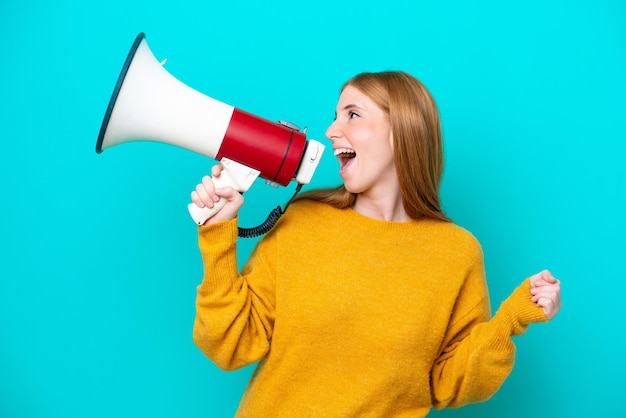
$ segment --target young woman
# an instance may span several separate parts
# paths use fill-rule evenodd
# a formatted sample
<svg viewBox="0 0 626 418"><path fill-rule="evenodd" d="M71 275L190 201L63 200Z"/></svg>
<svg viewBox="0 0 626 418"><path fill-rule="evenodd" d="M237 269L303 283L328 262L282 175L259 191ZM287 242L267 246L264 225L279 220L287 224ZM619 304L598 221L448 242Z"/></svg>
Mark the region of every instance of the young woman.
<svg viewBox="0 0 626 418"><path fill-rule="evenodd" d="M430 409L484 401L494 394L513 368L515 349L511 336L522 334L530 323L550 320L560 309L560 283L547 270L529 277L504 301L492 319L481 246L469 232L451 222L441 210L438 193L443 169L442 139L438 112L433 98L417 79L403 72L361 73L347 82L341 91L334 121L325 132L339 161L342 187L309 192L297 199L258 245L240 274L236 262L237 214L244 198L230 188L216 189L210 177L205 177L192 194L195 205L211 207L222 196L229 202L199 229L199 244L204 264L204 277L197 294L194 340L200 349L221 368L229 371L260 360L236 414L242 417L413 417L426 416ZM222 168L216 165L211 174L218 177Z"/></svg>

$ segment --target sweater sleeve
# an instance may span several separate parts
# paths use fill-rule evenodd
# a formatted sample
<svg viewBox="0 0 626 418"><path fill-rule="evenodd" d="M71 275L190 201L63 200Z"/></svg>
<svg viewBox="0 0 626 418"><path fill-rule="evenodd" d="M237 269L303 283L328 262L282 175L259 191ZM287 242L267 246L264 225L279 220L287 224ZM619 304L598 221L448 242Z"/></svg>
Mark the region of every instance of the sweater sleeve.
<svg viewBox="0 0 626 418"><path fill-rule="evenodd" d="M274 276L268 258L260 255L258 245L245 266L239 274L236 255L237 219L199 227L199 245L204 267L204 277L197 289L196 310L193 332L194 341L201 351L219 367L225 370L233 370L253 363L263 358L269 350L274 321Z"/></svg>
<svg viewBox="0 0 626 418"><path fill-rule="evenodd" d="M450 325L445 340L445 345L439 357L435 362L431 373L433 406L438 409L446 407L457 407L467 404L485 401L495 393L510 373L514 364L515 346L511 337L523 334L530 323L547 321L543 311L531 301L530 283L527 278L501 305L494 317L490 319L490 310L486 283L481 291L483 295L479 303L473 306L469 311ZM477 274L485 276L482 268Z"/></svg>

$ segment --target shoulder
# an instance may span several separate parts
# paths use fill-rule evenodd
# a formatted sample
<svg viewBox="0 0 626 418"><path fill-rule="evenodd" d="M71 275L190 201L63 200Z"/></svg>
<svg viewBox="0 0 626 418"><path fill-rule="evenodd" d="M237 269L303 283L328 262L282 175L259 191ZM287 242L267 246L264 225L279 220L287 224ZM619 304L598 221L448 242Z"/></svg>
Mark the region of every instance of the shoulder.
<svg viewBox="0 0 626 418"><path fill-rule="evenodd" d="M450 244L464 245L472 247L480 246L478 239L470 231L463 227L450 221L448 222L428 219L423 221L424 227L429 230L439 238L444 240Z"/></svg>
<svg viewBox="0 0 626 418"><path fill-rule="evenodd" d="M331 205L315 200L304 198L295 201L289 205L289 210L330 210L335 209Z"/></svg>
<svg viewBox="0 0 626 418"><path fill-rule="evenodd" d="M446 254L451 258L456 259L461 258L467 260L479 261L483 259L483 254L482 247L478 239L467 229L452 222L448 222L436 220L424 220L422 227L434 247L438 248L441 252Z"/></svg>
<svg viewBox="0 0 626 418"><path fill-rule="evenodd" d="M332 214L336 214L339 210L328 204L322 202L306 199L302 199L296 201L289 205L283 216L286 220L293 219L305 220L313 218L326 217Z"/></svg>
<svg viewBox="0 0 626 418"><path fill-rule="evenodd" d="M270 231L267 235L275 235L288 236L292 234L301 234L306 233L311 230L318 230L321 225L326 224L329 220L336 219L336 213L333 217L333 212L340 211L327 204L306 199L302 199L294 202L289 205L274 227Z"/></svg>

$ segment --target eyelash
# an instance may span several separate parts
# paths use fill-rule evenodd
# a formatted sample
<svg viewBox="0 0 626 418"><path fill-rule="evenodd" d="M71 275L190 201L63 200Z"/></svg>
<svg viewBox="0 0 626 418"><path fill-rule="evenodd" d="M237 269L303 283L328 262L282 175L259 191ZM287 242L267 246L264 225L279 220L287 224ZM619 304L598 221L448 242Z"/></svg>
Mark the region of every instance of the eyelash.
<svg viewBox="0 0 626 418"><path fill-rule="evenodd" d="M353 119L355 117L360 117L360 115L353 111L349 111L348 114L349 119ZM333 121L335 121L337 120L337 116L335 114L335 118L334 116Z"/></svg>

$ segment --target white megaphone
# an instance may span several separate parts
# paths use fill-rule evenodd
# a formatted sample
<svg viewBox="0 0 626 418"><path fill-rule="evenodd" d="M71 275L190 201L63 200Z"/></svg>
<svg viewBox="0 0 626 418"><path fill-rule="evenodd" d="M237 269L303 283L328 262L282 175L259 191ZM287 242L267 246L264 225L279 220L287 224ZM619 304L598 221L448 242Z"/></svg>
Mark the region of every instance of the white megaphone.
<svg viewBox="0 0 626 418"><path fill-rule="evenodd" d="M144 34L140 33L135 40L125 62L106 111L97 142L96 153L115 145L132 141L156 141L181 147L204 155L220 161L225 168L215 181L218 187L230 186L240 192L246 191L259 176L272 184L286 186L293 179L301 185L309 183L324 151L324 146L316 140L307 140L305 134L296 126L286 122L271 122L216 100L193 89L173 77L154 56L148 46ZM212 208L200 208L192 203L188 208L193 220L200 225L221 209L226 202L223 198Z"/></svg>

